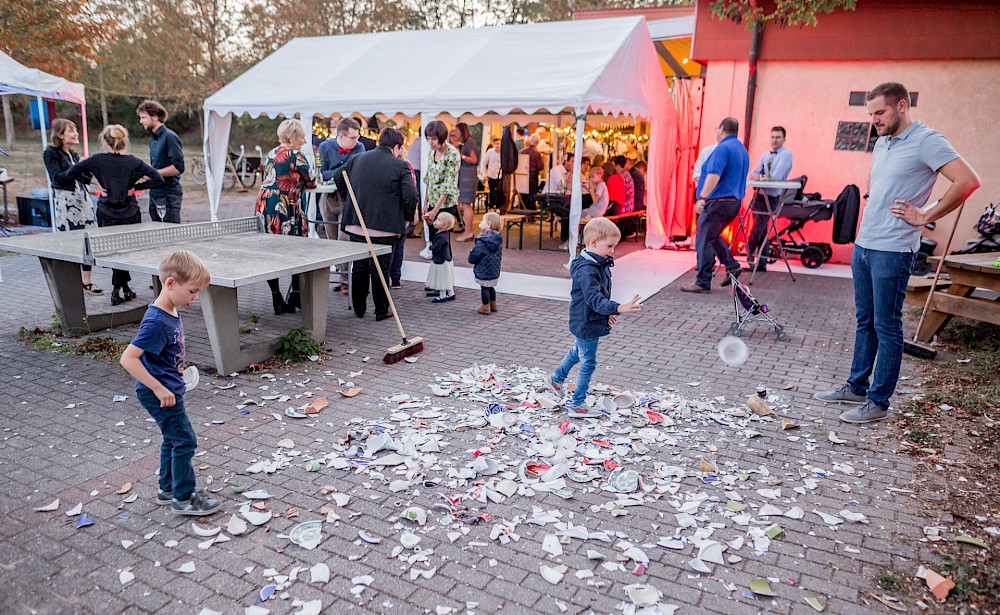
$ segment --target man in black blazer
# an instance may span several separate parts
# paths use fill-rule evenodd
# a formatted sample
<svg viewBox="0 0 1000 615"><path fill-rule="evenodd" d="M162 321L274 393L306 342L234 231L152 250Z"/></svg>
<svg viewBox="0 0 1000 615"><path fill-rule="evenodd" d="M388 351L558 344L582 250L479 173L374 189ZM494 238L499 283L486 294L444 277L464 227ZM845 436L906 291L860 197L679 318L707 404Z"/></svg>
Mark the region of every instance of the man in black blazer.
<svg viewBox="0 0 1000 615"><path fill-rule="evenodd" d="M379 136L378 147L360 155L351 157L344 167L353 188L373 244L393 246L405 231L406 223L414 219L418 200L416 184L407 164L399 157L405 140L402 133L394 128L385 128ZM392 254L378 256L377 263L371 258L354 262L351 295L354 312L358 318L364 317L370 287L375 309L376 320L380 321L392 317L386 292L378 280L373 279L379 274L373 268L379 266L384 275L388 275ZM342 227L352 242L365 242L364 233L354 207L346 202L340 218ZM335 177L339 193L347 195L346 183L342 173Z"/></svg>

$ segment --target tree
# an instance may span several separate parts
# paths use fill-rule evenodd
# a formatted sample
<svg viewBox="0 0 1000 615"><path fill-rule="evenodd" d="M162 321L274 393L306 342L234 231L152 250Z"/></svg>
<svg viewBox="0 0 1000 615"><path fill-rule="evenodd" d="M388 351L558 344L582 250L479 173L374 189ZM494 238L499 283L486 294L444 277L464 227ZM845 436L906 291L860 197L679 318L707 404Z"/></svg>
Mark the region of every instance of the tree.
<svg viewBox="0 0 1000 615"><path fill-rule="evenodd" d="M113 35L115 20L93 0L3 0L3 8L0 12L0 49L23 64L70 79L78 78L89 62L99 59L99 46Z"/></svg>
<svg viewBox="0 0 1000 615"><path fill-rule="evenodd" d="M839 8L846 10L855 10L856 0L713 0L708 9L719 19L729 19L745 25L751 32L751 43L749 55L749 69L747 99L744 126L744 145L749 146L753 117L757 75L757 64L762 36L766 24L770 22L780 27L799 25L817 26L818 22L817 15L821 13L828 14Z"/></svg>

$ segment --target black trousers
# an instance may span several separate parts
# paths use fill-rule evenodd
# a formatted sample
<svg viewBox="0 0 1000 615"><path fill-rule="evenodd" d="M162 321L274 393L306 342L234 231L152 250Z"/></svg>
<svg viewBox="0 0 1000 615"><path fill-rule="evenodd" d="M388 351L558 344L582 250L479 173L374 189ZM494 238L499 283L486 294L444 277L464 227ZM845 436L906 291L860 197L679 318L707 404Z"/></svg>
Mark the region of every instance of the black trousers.
<svg viewBox="0 0 1000 615"><path fill-rule="evenodd" d="M401 277L401 270L404 258L405 242L407 237L415 228L412 223L406 223L404 234L401 234L393 245L393 249L390 268L390 280L399 280Z"/></svg>
<svg viewBox="0 0 1000 615"><path fill-rule="evenodd" d="M141 223L141 213L138 207L134 202L134 197L132 197L133 201L132 206L134 212L127 212L125 216L110 215L99 205L96 215L96 220L99 227L137 224ZM126 287L131 280L130 273L126 270L112 269L112 283L115 290Z"/></svg>
<svg viewBox="0 0 1000 615"><path fill-rule="evenodd" d="M489 205L488 209L497 211L501 210L503 200L502 185L501 178L493 179L488 179L489 199Z"/></svg>
<svg viewBox="0 0 1000 615"><path fill-rule="evenodd" d="M751 210L753 213L753 224L748 235L747 252L747 256L748 264L753 265L758 250L765 241L767 237L769 221L769 216L767 212L767 207L761 195L757 194L751 204ZM767 261L763 258L770 256L769 246L765 245L761 254L764 265Z"/></svg>
<svg viewBox="0 0 1000 615"><path fill-rule="evenodd" d="M390 311L388 298L375 269L376 263L371 257L353 262L352 281L350 287L353 308L356 316L361 317L365 314L367 307L367 300L370 289L375 307L375 315L387 315ZM379 255L377 265L385 275L389 272L392 259L392 253ZM379 245L394 246L398 239L397 235L382 237L371 237L372 244ZM349 233L350 242L365 243L365 237Z"/></svg>

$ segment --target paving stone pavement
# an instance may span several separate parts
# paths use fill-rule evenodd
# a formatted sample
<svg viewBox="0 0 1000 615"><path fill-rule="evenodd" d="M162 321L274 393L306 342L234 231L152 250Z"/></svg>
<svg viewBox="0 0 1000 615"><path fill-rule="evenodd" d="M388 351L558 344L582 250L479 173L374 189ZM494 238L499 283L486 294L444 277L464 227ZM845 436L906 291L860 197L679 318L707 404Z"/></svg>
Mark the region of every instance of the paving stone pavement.
<svg viewBox="0 0 1000 615"><path fill-rule="evenodd" d="M741 551L743 560L700 576L687 565L693 554L646 546L652 560L642 578L623 572L594 571L608 585L600 590L569 574L556 586L539 576L545 527L519 525L520 541L502 545L490 539L488 524L473 526L468 537L450 544L441 527L422 538L440 567L432 579L411 581L398 561L386 557L395 539L372 547L357 541L357 529L391 537L401 501L433 506L432 495L395 494L365 474L332 470L309 473L299 464L268 476L243 473L252 460L270 457L279 438L292 438L301 450L317 452L349 430L343 423L354 417L379 420L388 414L381 399L400 392L423 396L434 375L458 371L479 362L553 369L570 343L566 303L500 295L499 313L485 317L475 312L479 295L464 291L456 302L432 306L416 284L407 284L393 296L407 330L428 340L416 363L381 364L385 349L399 341L392 322L354 318L341 295L332 293L325 360L275 371L275 384L247 372L230 379L238 384L228 391L210 387L214 372L199 305L184 314L189 360L203 370L203 384L186 396L186 406L199 435L198 478L268 489L275 513L297 506L299 519L276 518L263 528L200 551L188 520L154 504L160 435L136 401L129 376L114 362L29 348L16 338L18 326L48 326L53 309L36 258L0 257L0 362L5 393L0 397L0 515L0 613L123 613L198 614L204 606L229 615L256 603L266 567L281 571L326 561L334 575L325 587L298 581L289 588L291 599L267 602L272 613L292 613L291 598L323 599L324 613L425 613L443 605L464 613L467 600L486 613L559 613L555 600L565 602L569 613L615 613L630 582L651 582L680 613L809 613L804 596L818 596L830 614L872 613L862 601L865 591L875 591L873 576L889 568L912 570L928 556L920 528L932 524L915 504L915 463L883 438L885 427L850 427L837 422L838 409L813 402L813 391L841 384L847 375L853 338L852 295L848 280L769 273L752 287L791 336L783 343L762 327L745 336L752 357L742 368L725 367L714 346L728 332L733 310L730 294L688 295L676 292L694 276L690 273L645 302L642 313L625 316L601 345L595 381L634 391L673 386L686 397L723 397L738 402L761 383L791 406L786 415L803 425L792 442L774 424L759 438L741 441L721 428L693 433L694 451L714 442L716 463L738 462L742 468L765 466L778 476L797 478L806 463L830 470L835 463L851 463L860 473L820 481L820 487L795 502L808 512L803 520L781 519L786 533L761 557ZM589 508L610 501L609 493L596 490L565 500L548 493L485 507L496 519L530 514L532 505L559 509L592 529L626 532L635 544L655 545L658 536L672 535L674 509L665 498L616 518ZM331 403L316 422L274 421L271 406L239 415L240 393L259 397L264 384L281 391L330 395ZM354 497L339 525L327 525L320 547L307 552L277 537L300 521L317 518L326 498L319 490L329 484ZM270 315L266 285L241 291L241 322L263 338L295 319ZM816 508L835 514L853 499L871 523L827 527L808 511ZM587 547L615 554L615 547L574 541L555 561L575 570L596 568L585 556ZM748 599L743 591L756 576L774 577L777 598ZM480 446L475 430L450 435L449 455L463 456ZM365 390L353 399L337 397L338 379L361 370L352 380ZM65 511L79 501L96 524L77 530ZM370 573L376 580L358 599L350 594L350 577ZM724 497L719 488L686 478L682 490ZM226 490L224 511L209 520L218 526L235 510L239 497ZM139 500L122 507L115 489L128 481ZM32 510L59 497L60 511L43 513ZM128 340L136 329L128 325L106 334ZM118 573L131 566L137 578L123 587ZM834 430L848 443L836 446L826 438ZM176 568L195 561L196 572L182 575ZM802 446L807 436L817 440L814 452ZM97 271L96 280L109 288L106 272ZM790 486L778 506L790 507Z"/></svg>

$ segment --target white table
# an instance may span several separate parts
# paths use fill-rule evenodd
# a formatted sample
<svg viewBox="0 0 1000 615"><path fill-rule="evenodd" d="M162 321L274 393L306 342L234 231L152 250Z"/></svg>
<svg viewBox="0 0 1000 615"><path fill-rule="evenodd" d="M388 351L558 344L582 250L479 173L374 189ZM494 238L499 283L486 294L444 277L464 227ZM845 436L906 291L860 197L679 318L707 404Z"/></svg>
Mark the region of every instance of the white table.
<svg viewBox="0 0 1000 615"><path fill-rule="evenodd" d="M317 184L315 188L303 190L303 209L306 213L308 222L308 233L310 238L316 238L316 225L314 221L318 219L318 213L320 206L320 202L324 194L331 194L337 191L336 185L332 183L327 184Z"/></svg>
<svg viewBox="0 0 1000 615"><path fill-rule="evenodd" d="M756 266L764 249L773 238L777 246L781 258L784 262L793 282L795 280L779 237L777 222L785 200L780 198L775 204L766 191L775 189L782 190L799 190L803 185L797 181L751 180L746 183L754 192L746 211L742 213L738 231L734 236L734 243L741 230L745 239L749 244L746 224L749 217L754 215L753 206L757 194L761 195L767 209L768 219L764 241L758 249L755 255L750 255L748 246L748 260L753 256L754 266L748 284L752 284L756 271Z"/></svg>

